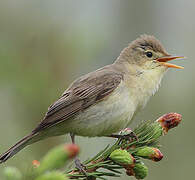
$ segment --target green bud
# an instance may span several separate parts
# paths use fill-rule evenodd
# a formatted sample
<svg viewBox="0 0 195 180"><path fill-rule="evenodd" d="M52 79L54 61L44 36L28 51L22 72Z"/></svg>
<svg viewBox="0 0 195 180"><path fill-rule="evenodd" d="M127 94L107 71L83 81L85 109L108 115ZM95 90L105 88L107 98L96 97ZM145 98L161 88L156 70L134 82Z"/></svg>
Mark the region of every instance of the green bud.
<svg viewBox="0 0 195 180"><path fill-rule="evenodd" d="M146 165L142 162L140 163L136 163L133 169L135 178L138 179L144 179L148 174L148 170L147 166L144 166Z"/></svg>
<svg viewBox="0 0 195 180"><path fill-rule="evenodd" d="M70 145L63 145L56 147L47 153L43 159L40 163L40 164L36 169L39 174L40 174L46 171L57 169L63 167L68 159L73 157L78 153L79 149L77 145L72 144Z"/></svg>
<svg viewBox="0 0 195 180"><path fill-rule="evenodd" d="M125 150L119 149L117 149L115 150L111 153L109 157L111 157L109 158L115 162L115 163L125 166L133 165L135 161L134 157L129 153Z"/></svg>
<svg viewBox="0 0 195 180"><path fill-rule="evenodd" d="M36 178L35 180L68 180L68 179L65 175L65 174L55 171L53 172L49 172L42 175Z"/></svg>
<svg viewBox="0 0 195 180"><path fill-rule="evenodd" d="M135 153L136 156L139 156L144 158L153 160L154 161L159 161L163 158L163 154L161 153L159 149L152 147L144 147L140 149L136 152Z"/></svg>
<svg viewBox="0 0 195 180"><path fill-rule="evenodd" d="M134 154L141 157L147 157L145 158L150 157L150 155L154 153L154 151L152 147L145 147L138 149L138 151Z"/></svg>
<svg viewBox="0 0 195 180"><path fill-rule="evenodd" d="M22 178L22 176L20 172L17 168L13 167L6 167L4 170L4 174L6 178L6 180L21 180Z"/></svg>

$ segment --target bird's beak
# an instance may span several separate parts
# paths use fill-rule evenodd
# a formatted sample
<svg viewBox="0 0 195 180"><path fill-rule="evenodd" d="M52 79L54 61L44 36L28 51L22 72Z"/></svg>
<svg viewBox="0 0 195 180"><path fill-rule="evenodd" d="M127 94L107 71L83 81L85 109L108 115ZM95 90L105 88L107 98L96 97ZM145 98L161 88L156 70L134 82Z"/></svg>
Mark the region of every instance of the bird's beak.
<svg viewBox="0 0 195 180"><path fill-rule="evenodd" d="M184 67L173 64L167 63L169 61L180 58L184 58L184 56L172 56L168 55L170 56L166 56L158 58L157 61L161 63L159 64L161 64L168 67L169 68L185 69L184 68Z"/></svg>

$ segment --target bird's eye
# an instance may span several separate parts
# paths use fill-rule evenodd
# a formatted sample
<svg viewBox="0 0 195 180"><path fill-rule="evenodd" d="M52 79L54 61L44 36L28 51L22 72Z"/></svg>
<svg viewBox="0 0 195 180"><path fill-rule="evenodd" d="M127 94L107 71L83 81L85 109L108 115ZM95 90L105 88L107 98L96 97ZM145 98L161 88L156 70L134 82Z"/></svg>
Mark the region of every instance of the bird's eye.
<svg viewBox="0 0 195 180"><path fill-rule="evenodd" d="M149 59L150 58L153 56L153 53L149 51L147 53L146 51L146 55Z"/></svg>

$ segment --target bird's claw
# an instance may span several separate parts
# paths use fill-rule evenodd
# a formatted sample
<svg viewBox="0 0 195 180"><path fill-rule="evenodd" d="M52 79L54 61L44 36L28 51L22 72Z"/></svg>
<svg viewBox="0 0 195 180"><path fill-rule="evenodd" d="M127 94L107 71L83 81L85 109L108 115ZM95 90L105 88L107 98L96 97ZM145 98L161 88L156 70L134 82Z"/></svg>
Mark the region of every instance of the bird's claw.
<svg viewBox="0 0 195 180"><path fill-rule="evenodd" d="M139 140L135 133L133 131L128 134L124 135L120 135L121 137L119 138L131 141L135 139L138 143Z"/></svg>
<svg viewBox="0 0 195 180"><path fill-rule="evenodd" d="M112 137L120 139L120 142L123 140L133 141L135 139L138 143L139 140L135 133L129 128L127 128L119 132L119 134L113 134L109 137Z"/></svg>
<svg viewBox="0 0 195 180"><path fill-rule="evenodd" d="M82 164L78 158L76 158L74 162L75 164L75 166L79 171L81 173L87 177L88 177L87 174L86 170L85 172L86 167Z"/></svg>

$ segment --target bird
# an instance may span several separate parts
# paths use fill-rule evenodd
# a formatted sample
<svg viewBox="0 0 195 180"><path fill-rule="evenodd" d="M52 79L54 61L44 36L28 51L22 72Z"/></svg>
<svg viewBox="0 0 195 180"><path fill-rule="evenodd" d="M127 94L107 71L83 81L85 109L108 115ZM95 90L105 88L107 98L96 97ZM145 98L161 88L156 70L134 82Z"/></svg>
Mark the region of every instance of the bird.
<svg viewBox="0 0 195 180"><path fill-rule="evenodd" d="M169 68L183 69L184 67L168 63L168 61L184 57L182 56L172 56L166 51L160 41L153 36L144 34L140 36L135 40L130 43L127 47L123 49L118 58L111 64L82 76L73 82L64 92L57 101L54 102L49 108L41 122L33 129L31 133L24 137L4 153L0 155L0 163L3 163L27 146L36 142L53 136L57 136L66 134L70 134L72 139L72 143L75 143L75 136L94 137L110 136L129 126L137 113L144 108L150 97L156 93L161 83L162 78Z"/></svg>

